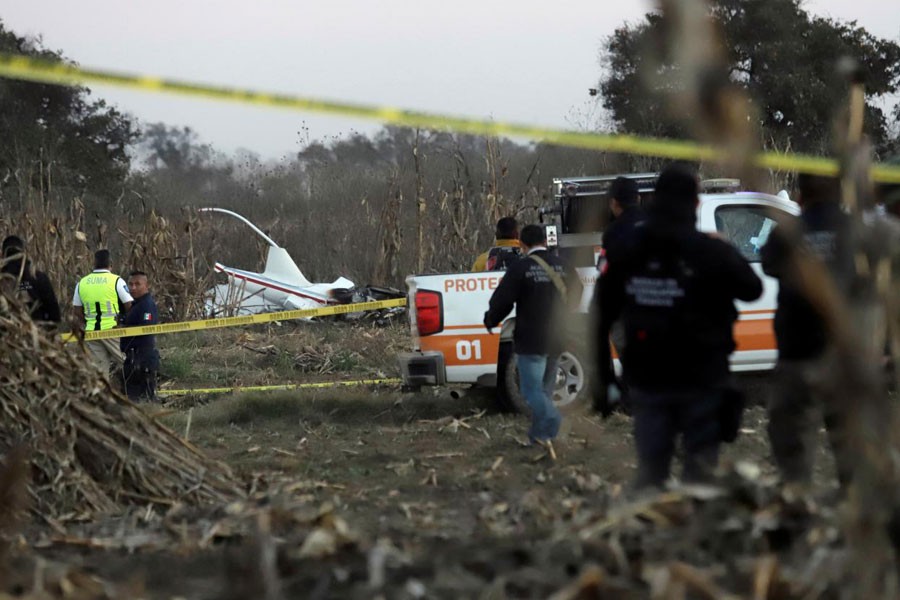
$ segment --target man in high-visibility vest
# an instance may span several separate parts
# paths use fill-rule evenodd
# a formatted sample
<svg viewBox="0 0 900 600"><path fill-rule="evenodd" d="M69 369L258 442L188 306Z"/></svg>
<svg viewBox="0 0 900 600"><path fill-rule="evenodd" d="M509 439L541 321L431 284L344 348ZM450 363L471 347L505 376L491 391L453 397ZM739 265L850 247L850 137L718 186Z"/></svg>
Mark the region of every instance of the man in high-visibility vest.
<svg viewBox="0 0 900 600"><path fill-rule="evenodd" d="M110 254L108 249L102 249L95 252L94 269L92 273L82 278L76 286L73 298L73 303L75 316L73 326L77 334L82 334L86 331L104 331L118 326L119 316L129 310L133 301L126 283L122 278L110 271ZM85 344L98 368L105 372L115 371L122 366L124 358L117 339L88 340Z"/></svg>

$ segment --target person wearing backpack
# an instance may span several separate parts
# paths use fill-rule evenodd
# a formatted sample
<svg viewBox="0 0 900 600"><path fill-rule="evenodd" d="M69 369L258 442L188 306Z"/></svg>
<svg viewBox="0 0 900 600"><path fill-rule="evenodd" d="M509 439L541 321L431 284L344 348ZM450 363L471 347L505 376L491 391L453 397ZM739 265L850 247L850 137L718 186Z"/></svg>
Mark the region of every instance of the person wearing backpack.
<svg viewBox="0 0 900 600"><path fill-rule="evenodd" d="M558 357L565 341L562 334L565 329L556 319L570 298L581 299L581 283L574 271L567 267L547 250L545 229L538 225L528 225L521 231L521 242L525 249L525 256L509 266L489 302L489 308L484 317L484 324L490 332L502 322L516 306L516 324L513 340L522 394L532 410L532 422L528 434L531 442L545 445L557 436L562 416L551 400L556 378Z"/></svg>
<svg viewBox="0 0 900 600"><path fill-rule="evenodd" d="M477 257L472 267L472 272L495 271L502 271L507 269L510 264L521 257L521 248L519 240L518 223L514 217L504 217L497 222L496 231L496 241L494 246Z"/></svg>
<svg viewBox="0 0 900 600"><path fill-rule="evenodd" d="M724 430L723 408L734 399L728 392L729 356L735 348L733 325L738 316L734 300L753 301L763 293L762 282L736 248L721 239L696 231L696 220L699 186L697 178L687 166L675 163L661 172L645 225L636 231L630 244L604 266L594 300L599 315L597 337L597 366L601 384L595 387L594 394L604 395L611 380L609 335L611 324L621 317L624 322L626 342L622 360L624 381L628 385L638 463L636 488L663 487L669 476L676 440L680 436L684 452L683 480L687 482L707 481L717 463L720 443L729 437ZM595 399L595 405L604 405L604 398Z"/></svg>

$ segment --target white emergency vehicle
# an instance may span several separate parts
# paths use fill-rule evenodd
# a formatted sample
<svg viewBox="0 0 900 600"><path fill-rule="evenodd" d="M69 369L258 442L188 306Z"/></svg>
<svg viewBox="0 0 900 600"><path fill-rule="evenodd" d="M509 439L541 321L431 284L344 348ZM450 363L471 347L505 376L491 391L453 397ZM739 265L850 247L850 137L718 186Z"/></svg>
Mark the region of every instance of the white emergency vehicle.
<svg viewBox="0 0 900 600"><path fill-rule="evenodd" d="M401 354L399 358L404 384L409 388L430 385L467 384L492 387L499 385L510 406L522 410L525 406L517 390L511 341L501 339L499 327L490 335L481 323L490 297L504 272L410 275L406 280L413 351ZM733 180L712 180L704 183L697 212L698 229L716 233L736 246L763 280L764 292L760 299L751 303L738 302L739 319L735 326L737 349L731 357L732 371L759 371L773 368L777 355L773 326L778 282L763 274L758 253L780 217L799 214L799 207L783 192L778 195L731 190L740 184ZM568 344L560 359L555 398L559 405L570 404L587 395L589 381L588 334L586 314L594 291L602 232L608 217L607 189L615 176L554 179L554 206L541 212L550 239L556 239L558 252L575 267L585 288L579 314L573 314L567 332ZM657 174L627 175L637 181L643 202L652 192Z"/></svg>

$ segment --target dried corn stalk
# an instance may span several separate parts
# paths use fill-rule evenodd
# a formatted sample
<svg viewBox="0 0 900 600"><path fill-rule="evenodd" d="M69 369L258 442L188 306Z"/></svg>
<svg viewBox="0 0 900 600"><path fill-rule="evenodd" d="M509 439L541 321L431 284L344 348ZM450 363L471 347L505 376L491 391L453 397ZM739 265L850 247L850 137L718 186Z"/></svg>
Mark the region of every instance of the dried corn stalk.
<svg viewBox="0 0 900 600"><path fill-rule="evenodd" d="M208 458L125 399L111 387L109 380L94 368L83 348L62 342L39 328L16 301L0 294L0 413L0 451L6 454L14 447L23 445L30 451L32 470L30 493L35 514L50 518L73 513L113 512L130 503L156 504L221 502L240 495L239 486L227 467Z"/></svg>

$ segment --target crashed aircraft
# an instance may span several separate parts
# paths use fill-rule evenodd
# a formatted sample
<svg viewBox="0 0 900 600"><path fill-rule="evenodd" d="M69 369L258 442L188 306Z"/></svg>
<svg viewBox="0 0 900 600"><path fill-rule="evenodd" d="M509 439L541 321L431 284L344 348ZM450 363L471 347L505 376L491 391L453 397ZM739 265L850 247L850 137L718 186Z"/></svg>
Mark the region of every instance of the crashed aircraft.
<svg viewBox="0 0 900 600"><path fill-rule="evenodd" d="M287 251L242 215L229 210L218 208L201 208L199 212L214 212L232 216L247 225L269 245L264 271L259 273L227 266L217 261L214 266L215 271L227 275L227 282L217 285L207 292L206 311L210 316L243 315L301 309L318 308L335 304L342 304L403 297L399 290L369 286L358 288L348 278L340 277L330 283L312 283L305 277ZM402 312L402 309L389 309L387 313Z"/></svg>

